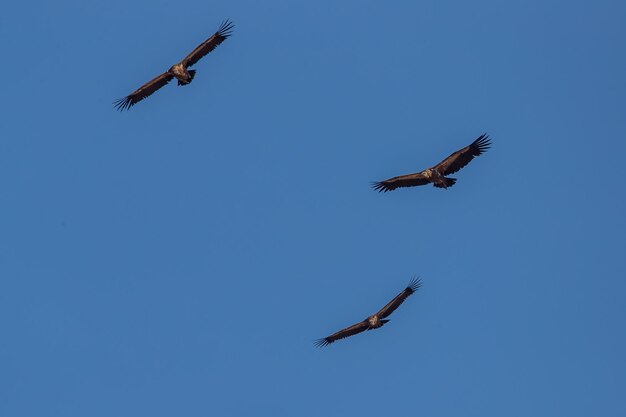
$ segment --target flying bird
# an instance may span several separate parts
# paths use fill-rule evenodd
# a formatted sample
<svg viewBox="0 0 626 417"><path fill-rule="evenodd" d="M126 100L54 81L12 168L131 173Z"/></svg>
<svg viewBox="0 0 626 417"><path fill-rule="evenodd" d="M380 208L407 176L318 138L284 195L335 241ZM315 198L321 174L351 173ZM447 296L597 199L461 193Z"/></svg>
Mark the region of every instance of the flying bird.
<svg viewBox="0 0 626 417"><path fill-rule="evenodd" d="M435 187L442 188L448 188L454 185L457 180L446 176L455 173L467 165L473 158L482 154L490 148L491 143L487 134L483 134L468 146L453 153L438 164L421 172L394 177L384 181L372 183L372 187L380 192L384 192L391 191L400 187L408 187L425 185L431 182Z"/></svg>
<svg viewBox="0 0 626 417"><path fill-rule="evenodd" d="M316 340L314 344L318 347L326 346L340 339L352 336L367 330L375 329L381 327L389 321L386 317L390 315L412 294L421 287L421 280L418 278L413 278L405 289L375 314L358 323L337 332L327 337Z"/></svg>
<svg viewBox="0 0 626 417"><path fill-rule="evenodd" d="M195 64L203 57L213 50L231 35L234 25L227 19L212 36L198 46L180 62L174 65L169 69L143 85L129 95L114 102L114 106L120 111L128 109L134 105L152 94L159 89L167 84L175 77L178 81L178 85L183 86L191 83L195 75L196 71L187 69Z"/></svg>

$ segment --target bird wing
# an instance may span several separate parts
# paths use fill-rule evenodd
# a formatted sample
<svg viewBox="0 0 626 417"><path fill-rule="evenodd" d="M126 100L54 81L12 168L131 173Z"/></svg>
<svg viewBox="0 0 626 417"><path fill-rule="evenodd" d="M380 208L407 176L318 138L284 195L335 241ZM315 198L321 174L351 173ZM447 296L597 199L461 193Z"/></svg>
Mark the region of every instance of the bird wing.
<svg viewBox="0 0 626 417"><path fill-rule="evenodd" d="M192 66L208 53L212 51L226 39L231 35L234 25L229 20L225 20L215 34L199 45L189 54L184 58L181 62L185 68Z"/></svg>
<svg viewBox="0 0 626 417"><path fill-rule="evenodd" d="M487 134L483 134L468 146L453 153L434 167L437 170L444 175L449 175L455 173L465 166L475 157L480 155L490 148L491 143Z"/></svg>
<svg viewBox="0 0 626 417"><path fill-rule="evenodd" d="M394 311L412 294L421 287L421 280L418 278L413 278L410 282L408 286L399 294L380 310L376 314L380 319L385 318L389 316Z"/></svg>
<svg viewBox="0 0 626 417"><path fill-rule="evenodd" d="M369 324L367 319L363 321L348 327L337 332L327 337L319 339L313 343L317 346L320 347L326 346L340 339L355 335L368 329Z"/></svg>
<svg viewBox="0 0 626 417"><path fill-rule="evenodd" d="M384 192L391 191L397 188L402 187L408 187L425 185L429 183L429 180L425 178L421 171L420 173L416 173L399 176L395 177L379 182L373 182L371 187L380 192Z"/></svg>
<svg viewBox="0 0 626 417"><path fill-rule="evenodd" d="M143 85L126 97L116 100L113 104L120 111L128 109L140 101L149 96L172 80L173 76L166 72L161 74Z"/></svg>

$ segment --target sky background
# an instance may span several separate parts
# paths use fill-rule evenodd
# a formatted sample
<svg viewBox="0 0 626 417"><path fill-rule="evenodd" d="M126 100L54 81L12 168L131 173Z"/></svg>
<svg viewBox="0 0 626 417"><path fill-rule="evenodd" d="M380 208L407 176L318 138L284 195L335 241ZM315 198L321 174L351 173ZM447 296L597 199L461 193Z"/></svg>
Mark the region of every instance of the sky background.
<svg viewBox="0 0 626 417"><path fill-rule="evenodd" d="M313 1L62 1L7 2L0 17L1 50L0 131L0 414L7 417L244 416L626 416L626 193L623 160L626 149L626 4L622 1ZM458 184L447 191L428 186L380 194L370 189L370 182L425 169L485 132L492 138L492 148L455 175ZM232 37L198 63L193 84L180 88L173 82L126 112L117 112L111 103L173 65L216 30L226 17L236 24ZM386 327L317 349L312 342L369 316L400 292L413 276L421 276L424 286L395 312Z"/></svg>

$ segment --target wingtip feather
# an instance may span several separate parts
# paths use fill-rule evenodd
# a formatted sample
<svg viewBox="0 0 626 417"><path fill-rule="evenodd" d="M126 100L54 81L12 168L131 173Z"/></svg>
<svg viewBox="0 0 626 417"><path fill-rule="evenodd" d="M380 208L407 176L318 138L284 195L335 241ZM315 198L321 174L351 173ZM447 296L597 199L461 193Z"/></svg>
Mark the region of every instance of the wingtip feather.
<svg viewBox="0 0 626 417"><path fill-rule="evenodd" d="M217 32L217 35L223 37L223 38L227 38L231 35L233 30L235 26L230 19L227 19L222 22Z"/></svg>
<svg viewBox="0 0 626 417"><path fill-rule="evenodd" d="M331 342L328 341L327 338L320 338L322 339L318 339L313 342L314 346L318 348L321 348L329 345Z"/></svg>
<svg viewBox="0 0 626 417"><path fill-rule="evenodd" d="M383 183L385 182L371 182L371 184L370 184L373 189L379 192L387 192L391 190Z"/></svg>
<svg viewBox="0 0 626 417"><path fill-rule="evenodd" d="M118 99L113 102L114 107L119 111L122 111L130 109L135 103L133 103L130 97L127 96L122 98Z"/></svg>
<svg viewBox="0 0 626 417"><path fill-rule="evenodd" d="M422 282L420 277L413 277L409 283L410 284L406 287L409 289L413 292L417 291L422 285Z"/></svg>
<svg viewBox="0 0 626 417"><path fill-rule="evenodd" d="M478 152L477 154L479 155L488 150L491 146L491 141L488 134L484 133L476 139L476 140L471 144L477 148Z"/></svg>

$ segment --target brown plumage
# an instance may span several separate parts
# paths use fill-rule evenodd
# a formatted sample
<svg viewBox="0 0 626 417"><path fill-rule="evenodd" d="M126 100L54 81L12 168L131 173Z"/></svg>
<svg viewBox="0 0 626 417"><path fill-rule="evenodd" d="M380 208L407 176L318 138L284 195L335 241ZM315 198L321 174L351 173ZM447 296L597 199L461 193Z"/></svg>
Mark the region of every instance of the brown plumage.
<svg viewBox="0 0 626 417"><path fill-rule="evenodd" d="M114 102L114 106L120 111L128 109L140 101L149 96L168 83L175 77L178 81L179 86L190 84L193 79L196 71L186 69L197 63L200 59L213 50L231 35L234 26L230 21L226 20L222 24L217 32L197 47L181 61L166 71L140 87L129 95Z"/></svg>
<svg viewBox="0 0 626 417"><path fill-rule="evenodd" d="M358 323L337 332L327 337L315 341L314 344L319 347L326 346L338 340L369 330L381 327L390 320L384 320L394 311L412 294L421 287L421 280L418 278L413 278L405 289L375 314Z"/></svg>
<svg viewBox="0 0 626 417"><path fill-rule="evenodd" d="M372 183L372 187L380 192L385 192L393 190L400 187L408 187L424 185L432 182L435 187L442 188L447 188L452 186L458 181L454 178L448 178L445 176L455 173L464 167L475 157L480 155L490 148L491 143L487 134L483 134L468 146L453 153L438 164L421 172L394 177L384 181Z"/></svg>

